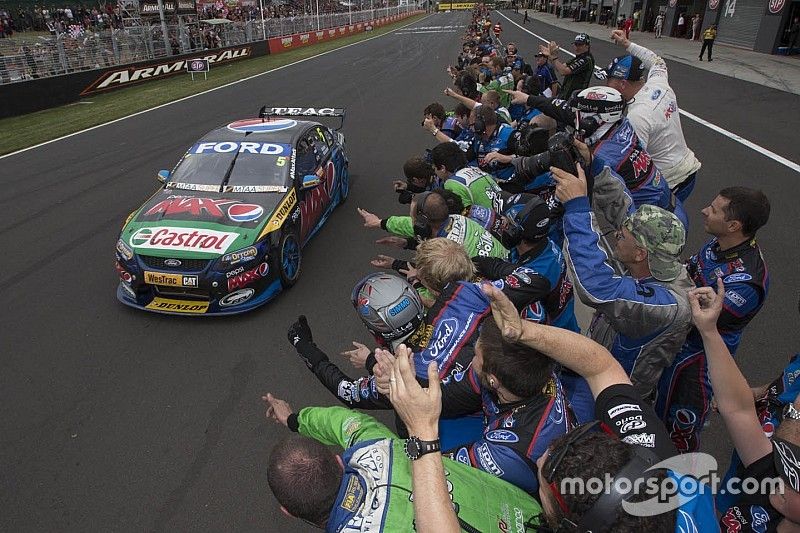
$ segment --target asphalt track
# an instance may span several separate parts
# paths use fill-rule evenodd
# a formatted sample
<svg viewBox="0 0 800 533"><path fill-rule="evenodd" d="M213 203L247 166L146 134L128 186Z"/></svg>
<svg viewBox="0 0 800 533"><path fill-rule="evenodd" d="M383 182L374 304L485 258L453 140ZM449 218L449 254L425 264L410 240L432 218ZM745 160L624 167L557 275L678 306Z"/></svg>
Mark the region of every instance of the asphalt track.
<svg viewBox="0 0 800 533"><path fill-rule="evenodd" d="M352 284L371 269L367 259L378 251L372 242L382 234L362 229L356 205L387 215L401 211L389 189L389 179L400 174L403 161L432 144L419 125L423 106L441 97L447 78L443 68L458 54L460 28L397 32L230 87L3 159L0 195L0 293L3 299L0 375L0 531L307 531L306 525L283 517L267 487L265 469L269 449L286 431L264 419L260 395L268 390L297 406L332 404L332 398L306 370L286 341L285 329L299 312L308 315L318 343L332 354L367 336L348 302ZM192 319L143 313L120 305L115 298L114 244L124 217L155 190L155 171L170 166L196 138L217 125L255 114L262 104L344 106L353 185L350 199L306 249L299 285L266 307L247 316L219 319ZM703 162L699 183L687 206L694 222L687 250L696 250L704 240L698 211L724 186L739 184L761 187L772 200L772 221L758 236L771 270L772 289L768 302L745 336L738 360L753 383L772 378L798 345L798 174L684 117L685 137ZM670 62L671 78L682 108L798 162L796 128L800 121L800 97ZM415 23L412 28L466 25L467 14L437 14ZM522 56L532 59L537 40L515 28L506 27L503 38L518 42ZM573 34L533 21L531 30L567 44ZM722 459L728 444L713 427L703 445ZM600 64L620 52L608 42L594 42L593 50Z"/></svg>

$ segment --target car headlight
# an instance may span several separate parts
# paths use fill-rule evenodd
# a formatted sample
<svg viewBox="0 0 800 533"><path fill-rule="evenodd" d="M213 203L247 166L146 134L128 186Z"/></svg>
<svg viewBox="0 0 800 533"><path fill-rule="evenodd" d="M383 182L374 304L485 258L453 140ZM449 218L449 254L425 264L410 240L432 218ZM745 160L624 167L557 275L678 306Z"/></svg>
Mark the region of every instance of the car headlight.
<svg viewBox="0 0 800 533"><path fill-rule="evenodd" d="M255 246L250 246L235 251L224 254L218 261L217 266L218 269L223 270L236 265L254 260L259 254L259 249Z"/></svg>
<svg viewBox="0 0 800 533"><path fill-rule="evenodd" d="M130 247L127 246L122 239L119 239L116 245L116 249L120 256L124 258L125 260L130 261L133 257L133 252Z"/></svg>

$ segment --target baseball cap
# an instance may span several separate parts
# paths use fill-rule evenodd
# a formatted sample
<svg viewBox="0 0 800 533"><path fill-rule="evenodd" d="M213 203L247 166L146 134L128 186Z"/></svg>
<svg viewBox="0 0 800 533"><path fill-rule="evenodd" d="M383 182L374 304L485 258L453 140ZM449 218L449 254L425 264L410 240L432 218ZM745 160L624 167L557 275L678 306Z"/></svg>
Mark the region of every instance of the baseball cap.
<svg viewBox="0 0 800 533"><path fill-rule="evenodd" d="M641 206L623 222L623 226L632 234L637 241L648 253L648 264L653 277L661 281L671 281L677 278L682 268L682 264L679 257L685 245L685 228L678 218L672 213L656 206L646 204Z"/></svg>
<svg viewBox="0 0 800 533"><path fill-rule="evenodd" d="M589 36L585 33L580 33L578 34L577 34L574 40L575 45L576 44L584 44L588 45L590 44L590 40Z"/></svg>
<svg viewBox="0 0 800 533"><path fill-rule="evenodd" d="M520 233L523 238L531 241L540 239L548 235L549 226L551 214L549 206L537 195L533 194L523 193L509 197L503 213L510 219L512 223L519 227Z"/></svg>
<svg viewBox="0 0 800 533"><path fill-rule="evenodd" d="M614 78L625 80L634 81L640 80L644 72L644 67L640 59L631 55L625 55L614 58L605 70L597 77L601 79Z"/></svg>

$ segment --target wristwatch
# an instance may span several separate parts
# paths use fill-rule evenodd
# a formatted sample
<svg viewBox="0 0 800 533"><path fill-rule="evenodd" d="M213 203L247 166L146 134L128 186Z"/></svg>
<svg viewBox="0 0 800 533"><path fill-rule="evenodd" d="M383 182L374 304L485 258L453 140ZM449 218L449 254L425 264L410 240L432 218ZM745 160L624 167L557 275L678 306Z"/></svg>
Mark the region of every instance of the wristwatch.
<svg viewBox="0 0 800 533"><path fill-rule="evenodd" d="M788 418L789 419L800 421L800 411L797 410L791 402L784 407L783 414L784 419Z"/></svg>
<svg viewBox="0 0 800 533"><path fill-rule="evenodd" d="M412 461L417 459L426 454L440 451L440 440L438 439L431 441L423 441L414 436L410 436L406 441L404 448L407 457Z"/></svg>

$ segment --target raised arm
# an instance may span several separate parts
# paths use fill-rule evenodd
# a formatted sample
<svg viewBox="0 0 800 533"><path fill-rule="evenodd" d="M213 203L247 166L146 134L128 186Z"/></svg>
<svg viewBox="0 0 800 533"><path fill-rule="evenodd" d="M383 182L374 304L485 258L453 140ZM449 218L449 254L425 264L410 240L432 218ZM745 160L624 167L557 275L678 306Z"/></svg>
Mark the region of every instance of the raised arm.
<svg viewBox="0 0 800 533"><path fill-rule="evenodd" d="M718 407L736 449L744 465L748 466L771 451L771 443L764 433L756 412L752 391L727 348L717 328L717 321L723 306L725 291L722 280L718 277L716 293L711 287L696 288L689 293L689 300L692 307L693 321L702 338L708 365L709 377Z"/></svg>
<svg viewBox="0 0 800 533"><path fill-rule="evenodd" d="M491 302L492 314L498 326L508 340L532 347L585 378L596 398L605 389L616 384L632 384L621 366L606 349L590 339L579 334L563 329L521 320L515 307L502 292L491 284L483 283L482 288Z"/></svg>

